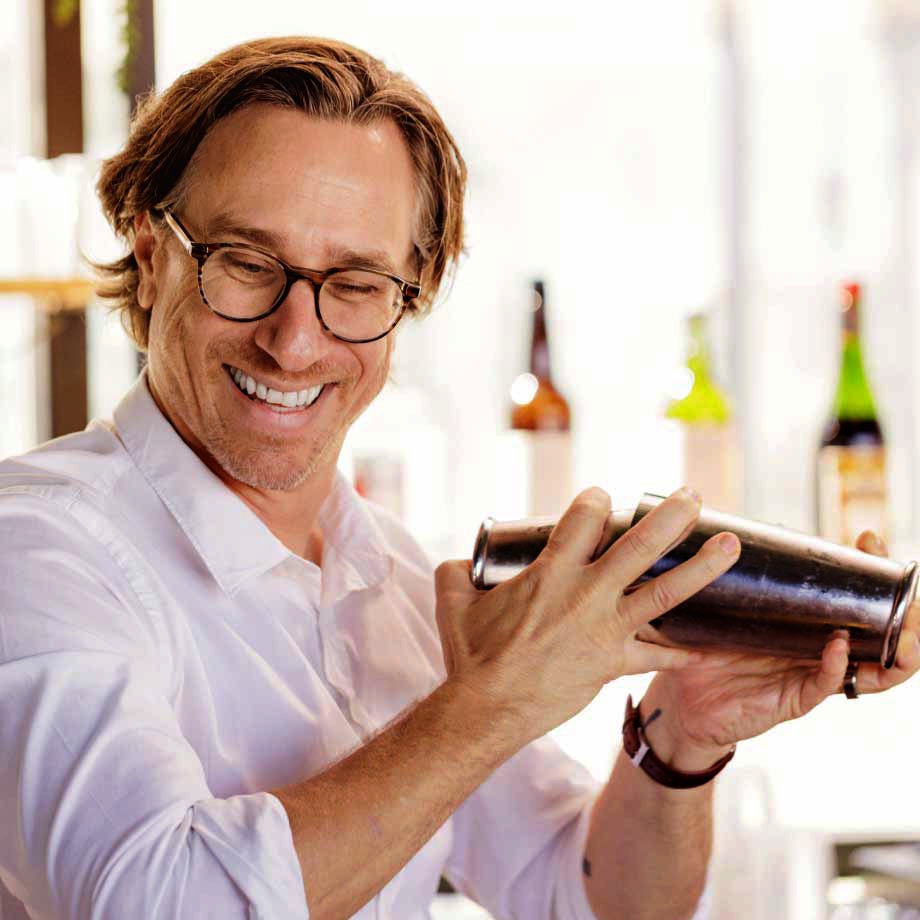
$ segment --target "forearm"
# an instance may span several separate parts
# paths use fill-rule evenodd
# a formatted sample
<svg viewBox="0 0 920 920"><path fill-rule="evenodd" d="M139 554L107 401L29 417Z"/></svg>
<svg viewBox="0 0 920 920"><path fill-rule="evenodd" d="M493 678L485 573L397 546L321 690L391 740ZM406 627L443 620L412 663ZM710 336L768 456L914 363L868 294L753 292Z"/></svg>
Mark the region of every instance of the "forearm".
<svg viewBox="0 0 920 920"><path fill-rule="evenodd" d="M599 920L683 920L692 916L703 890L712 842L712 785L686 790L672 790L656 784L640 770L635 768L621 750L610 779L594 806L585 852L585 886L590 904Z"/></svg>
<svg viewBox="0 0 920 920"><path fill-rule="evenodd" d="M712 844L713 782L694 789L671 789L654 781L620 752L610 780L595 805L585 855L591 873L585 875L585 885L592 908L601 920L656 918L678 920L692 916L703 890ZM688 744L681 734L678 713L661 680L654 681L641 703L641 716L646 722L646 738L659 758L679 772L704 771L727 752L722 749L700 749ZM648 725L649 717L658 709L659 715Z"/></svg>
<svg viewBox="0 0 920 920"><path fill-rule="evenodd" d="M398 872L481 783L528 740L520 735L512 720L482 710L481 700L465 692L461 685L449 680L364 746L319 775L303 783L272 791L287 810L312 920L336 920L352 916Z"/></svg>

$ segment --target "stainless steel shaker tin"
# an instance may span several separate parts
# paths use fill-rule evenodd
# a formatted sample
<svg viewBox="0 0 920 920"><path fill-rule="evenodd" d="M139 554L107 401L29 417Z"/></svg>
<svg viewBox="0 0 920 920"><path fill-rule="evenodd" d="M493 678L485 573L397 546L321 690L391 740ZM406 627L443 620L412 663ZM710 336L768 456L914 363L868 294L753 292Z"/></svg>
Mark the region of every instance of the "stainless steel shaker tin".
<svg viewBox="0 0 920 920"><path fill-rule="evenodd" d="M893 665L901 626L917 591L918 569L915 562L904 565L797 532L704 508L693 530L637 581L637 585L691 558L708 538L726 530L737 534L742 544L741 556L733 568L691 598L654 620L642 637L688 647L748 651L794 658L818 658L831 633L844 628L850 635L851 660L881 663L887 669ZM473 555L471 577L476 588L487 589L513 577L537 557L548 541L555 519L543 518L504 522L487 519L480 528ZM611 513L595 554L600 555L664 499L646 493L635 510Z"/></svg>

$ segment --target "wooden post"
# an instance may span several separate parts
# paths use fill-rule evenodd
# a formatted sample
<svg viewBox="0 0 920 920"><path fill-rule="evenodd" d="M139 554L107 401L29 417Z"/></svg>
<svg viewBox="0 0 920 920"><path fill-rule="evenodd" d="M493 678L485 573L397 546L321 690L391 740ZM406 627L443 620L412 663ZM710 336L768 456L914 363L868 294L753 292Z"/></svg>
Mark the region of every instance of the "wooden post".
<svg viewBox="0 0 920 920"><path fill-rule="evenodd" d="M83 125L81 37L79 3L74 4L73 13L63 22L55 19L56 0L44 0L44 52L46 148L45 153L48 158L70 153L82 153L84 144ZM85 310L58 313L51 322L50 369L51 403L51 435L55 437L85 428L88 412Z"/></svg>
<svg viewBox="0 0 920 920"><path fill-rule="evenodd" d="M138 100L155 88L155 57L153 0L135 0L133 6L132 27L134 35L134 52L129 63L127 78L127 88L131 104L132 116L136 109Z"/></svg>
<svg viewBox="0 0 920 920"><path fill-rule="evenodd" d="M133 22L135 49L127 71L127 88L131 104L132 118L136 110L139 100L155 88L155 53L153 0L135 0L133 8ZM146 363L146 354L138 350L137 355L137 371L141 371Z"/></svg>

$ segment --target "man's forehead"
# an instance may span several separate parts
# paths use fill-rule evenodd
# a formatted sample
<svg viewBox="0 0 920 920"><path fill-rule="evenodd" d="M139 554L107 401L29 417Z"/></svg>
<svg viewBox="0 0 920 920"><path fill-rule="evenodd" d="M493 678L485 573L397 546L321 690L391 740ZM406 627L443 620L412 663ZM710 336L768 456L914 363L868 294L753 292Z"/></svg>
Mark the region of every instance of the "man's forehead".
<svg viewBox="0 0 920 920"><path fill-rule="evenodd" d="M323 180L346 190L354 184L356 166L386 174L393 180L406 179L414 183L415 177L411 154L399 127L389 118L365 124L339 119L318 118L295 108L263 104L252 104L239 109L217 121L206 133L193 157L191 165L219 166L222 171L233 170L241 172L251 169L253 162L287 160L301 170L314 166L324 166Z"/></svg>
<svg viewBox="0 0 920 920"><path fill-rule="evenodd" d="M322 237L325 248L335 248L356 261L360 255L366 262L387 263L392 271L403 258L403 249L411 250L416 199L415 176L410 154L395 124L380 122L365 126L317 119L298 110L261 105L239 110L217 123L201 143L184 180L187 186L182 196L193 208L197 234L208 233L210 242L227 233L276 251L294 246L309 228Z"/></svg>
<svg viewBox="0 0 920 920"><path fill-rule="evenodd" d="M252 224L242 215L229 210L207 213L201 223L202 231L209 241L220 241L226 239L244 241L280 254L291 245L285 235L271 228ZM330 241L326 248L329 255L338 266L363 267L394 272L399 271L399 266L393 263L392 255L385 249L368 246L358 247L340 244Z"/></svg>

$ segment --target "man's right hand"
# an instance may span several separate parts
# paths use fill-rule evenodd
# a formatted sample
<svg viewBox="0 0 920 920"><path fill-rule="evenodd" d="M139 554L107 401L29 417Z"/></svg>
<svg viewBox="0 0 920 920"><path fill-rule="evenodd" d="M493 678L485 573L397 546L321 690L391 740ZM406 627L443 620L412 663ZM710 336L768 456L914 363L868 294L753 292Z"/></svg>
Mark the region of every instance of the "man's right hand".
<svg viewBox="0 0 920 920"><path fill-rule="evenodd" d="M582 710L607 682L623 675L683 667L700 660L701 652L651 645L636 638L637 629L691 596L729 569L739 557L740 543L734 534L719 534L708 540L693 558L633 590L626 590L678 541L699 516L700 500L694 493L680 489L627 532L596 561L591 561L611 509L609 495L596 487L581 493L560 519L538 559L516 577L487 592L477 590L470 581L470 561L446 561L436 571L437 618L449 681L460 682L497 714L512 715L528 740L540 736Z"/></svg>

